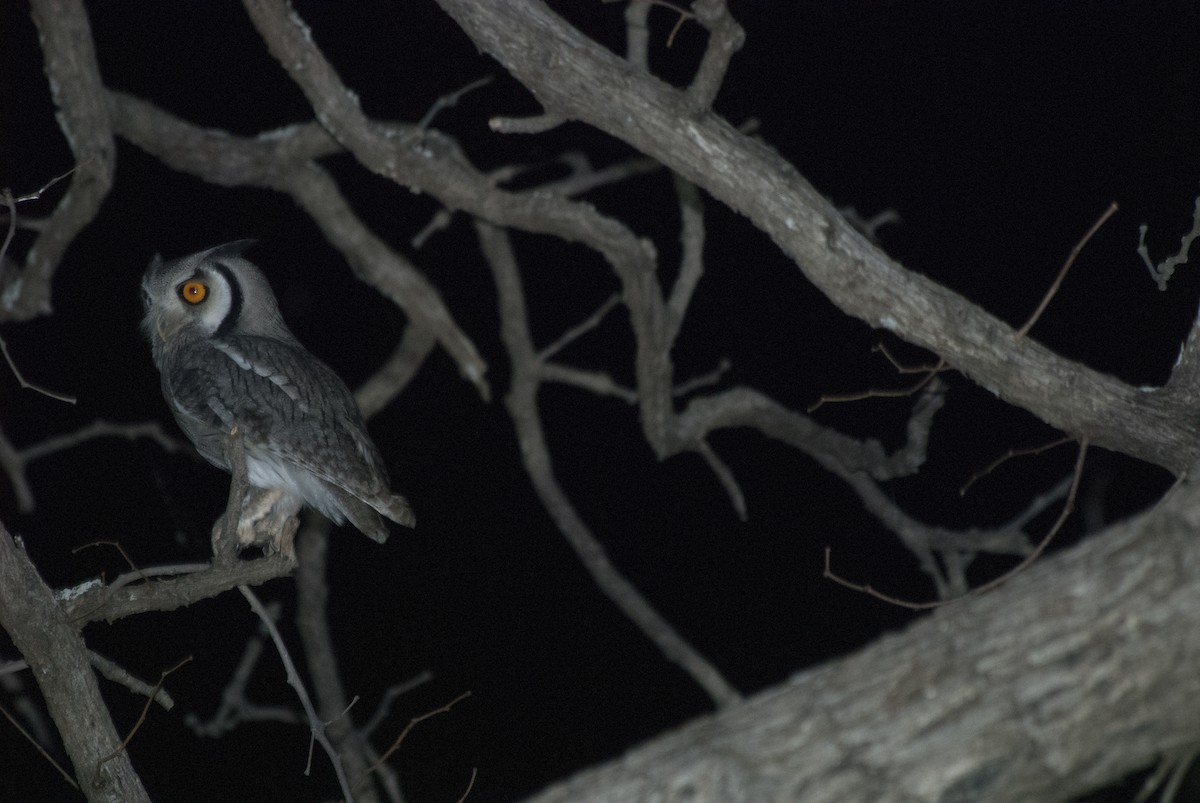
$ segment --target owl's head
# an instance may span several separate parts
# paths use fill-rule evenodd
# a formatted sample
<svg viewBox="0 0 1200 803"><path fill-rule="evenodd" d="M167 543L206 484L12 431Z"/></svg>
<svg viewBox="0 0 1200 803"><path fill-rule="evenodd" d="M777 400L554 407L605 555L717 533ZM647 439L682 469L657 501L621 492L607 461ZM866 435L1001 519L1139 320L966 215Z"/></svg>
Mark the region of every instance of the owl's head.
<svg viewBox="0 0 1200 803"><path fill-rule="evenodd" d="M152 260L143 278L142 289L145 312L142 327L151 342L156 364L160 364L164 350L199 340L234 334L244 334L293 339L282 318L271 287L262 272L240 254L253 240L240 240L208 249L191 255L167 261L156 255Z"/></svg>

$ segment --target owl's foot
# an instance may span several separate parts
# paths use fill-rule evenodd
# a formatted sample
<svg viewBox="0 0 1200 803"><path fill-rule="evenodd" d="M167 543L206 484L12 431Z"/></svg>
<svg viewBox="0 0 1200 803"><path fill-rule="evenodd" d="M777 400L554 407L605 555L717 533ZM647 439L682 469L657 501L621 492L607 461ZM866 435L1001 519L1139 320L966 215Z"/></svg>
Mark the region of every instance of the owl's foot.
<svg viewBox="0 0 1200 803"><path fill-rule="evenodd" d="M296 503L281 490L252 488L246 493L237 527L237 541L240 550L252 546L259 546L266 556L281 553L290 561L295 561L294 538L299 525L298 514L300 505Z"/></svg>

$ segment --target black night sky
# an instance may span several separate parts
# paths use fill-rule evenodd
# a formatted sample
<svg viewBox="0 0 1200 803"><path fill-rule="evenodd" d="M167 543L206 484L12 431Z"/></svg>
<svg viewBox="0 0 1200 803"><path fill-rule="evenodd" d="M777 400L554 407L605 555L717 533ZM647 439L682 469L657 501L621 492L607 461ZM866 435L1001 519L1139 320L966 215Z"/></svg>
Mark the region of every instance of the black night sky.
<svg viewBox="0 0 1200 803"><path fill-rule="evenodd" d="M1074 244L1113 200L1121 207L1090 243L1031 336L1062 354L1140 385L1162 383L1195 315L1200 279L1189 265L1160 293L1135 252L1141 222L1154 258L1175 252L1200 190L1200 58L1196 57L1197 4L791 2L731 2L748 35L715 106L734 125L756 118L759 134L834 202L870 216L890 207L902 220L878 233L887 253L1017 325L1031 313ZM708 698L600 594L533 495L502 400L509 381L491 277L464 216L416 250L409 242L440 208L435 200L386 183L343 155L324 160L364 221L426 273L488 362L493 399L486 403L437 350L403 395L369 423L398 489L412 499L420 524L379 546L346 529L331 545L331 612L347 685L365 721L385 688L428 669L434 679L397 701L377 740L386 743L413 718L470 691L471 697L414 728L395 758L409 801L455 801L479 768L470 800L514 800L710 710ZM739 521L714 476L695 454L657 462L630 405L551 385L539 397L559 480L612 559L673 624L747 695L903 625L912 615L822 580L823 547L831 544L838 573L914 599L934 593L912 558L843 484L791 450L750 432L725 431L711 441L745 489L750 521ZM8 370L0 371L0 427L18 448L96 421L162 421L176 435L140 330L139 278L153 253L174 257L235 238L258 238L248 256L268 273L292 331L353 386L367 378L404 332L403 314L354 276L304 213L280 193L204 185L118 140L116 183L100 214L73 244L55 279L52 316L0 327L14 359L31 381L79 397L72 407L21 388ZM731 361L721 385L749 384L800 410L823 395L906 383L872 347L881 341L913 364L932 356L842 315L746 220L707 198L707 268L674 357L680 381ZM305 778L306 727L249 723L218 741L196 738L182 720L210 715L256 621L236 592L182 610L87 627L89 645L147 679L189 654L195 659L167 681L178 707L153 710L129 749L154 799L166 800L317 800L337 793L323 756ZM438 98L488 74L496 80L439 113L432 125L458 140L475 166L538 165L521 186L562 175L558 155L581 150L598 166L632 155L628 146L575 122L533 137L491 133L488 118L538 112L532 96L477 49L432 0L296 3L296 9L371 118L418 121ZM55 587L126 569L115 549L82 544L116 540L139 566L204 559L229 478L197 458L165 452L153 442L100 439L32 464L36 510L22 515L7 480L0 480L0 516ZM131 1L87 4L105 85L149 100L190 122L246 135L313 118L311 109L261 43L238 3ZM958 486L1005 450L1044 444L1059 433L956 375L937 420L926 469L884 487L913 516L951 527L1002 523L1070 472L1076 453L1068 446L998 470L960 500ZM58 128L27 3L0 4L0 185L26 194L72 166ZM619 284L601 258L577 246L520 233L515 237L536 340L543 346L589 315ZM659 172L593 193L588 200L654 240L669 281L678 255L678 214L668 176ZM1108 521L1144 508L1170 483L1163 470L1093 449L1080 493ZM0 723L5 799L70 798L70 790L8 723ZM912 399L876 399L820 408L814 418L850 434L900 446ZM632 337L620 308L563 357L632 385ZM653 9L652 69L676 85L688 80L704 44L702 28L686 23L667 49L674 14ZM620 50L624 5L576 0L551 5L590 35ZM251 689L264 704L292 705L277 656L265 654ZM144 700L102 681L120 730L136 720ZM293 583L279 579L260 592L285 604L281 626L292 639ZM982 583L1012 562L978 560L971 577ZM54 187L22 213L45 215L60 195ZM1075 516L1058 545L1083 537L1083 516ZM10 254L20 259L33 238L20 232ZM3 639L0 660L16 657Z"/></svg>

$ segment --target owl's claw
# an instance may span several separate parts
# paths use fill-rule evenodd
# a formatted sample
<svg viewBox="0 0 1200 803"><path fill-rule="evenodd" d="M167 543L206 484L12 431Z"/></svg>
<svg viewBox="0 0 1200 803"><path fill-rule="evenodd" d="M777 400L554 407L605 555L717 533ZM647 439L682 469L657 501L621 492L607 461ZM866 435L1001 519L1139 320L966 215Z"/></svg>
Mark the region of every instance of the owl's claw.
<svg viewBox="0 0 1200 803"><path fill-rule="evenodd" d="M281 553L290 561L295 561L294 537L299 525L298 506L289 503L284 492L278 489L267 490L252 488L246 495L237 527L237 539L239 550L252 546L260 546L266 556Z"/></svg>

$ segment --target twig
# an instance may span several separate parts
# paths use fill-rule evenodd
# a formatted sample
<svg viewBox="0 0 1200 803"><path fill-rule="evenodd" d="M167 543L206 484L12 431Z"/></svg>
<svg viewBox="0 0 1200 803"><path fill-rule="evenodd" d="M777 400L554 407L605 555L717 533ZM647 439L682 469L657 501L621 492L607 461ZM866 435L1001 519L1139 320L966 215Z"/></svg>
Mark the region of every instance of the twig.
<svg viewBox="0 0 1200 803"><path fill-rule="evenodd" d="M496 133L509 134L538 134L547 132L566 122L566 118L560 115L548 113L538 115L518 118L514 117L500 116L489 119L488 124L489 128Z"/></svg>
<svg viewBox="0 0 1200 803"><path fill-rule="evenodd" d="M938 373L946 369L946 363L944 359L939 359L938 363L919 365L906 365L898 360L884 342L880 342L871 348L872 352L882 354L899 374L913 374Z"/></svg>
<svg viewBox="0 0 1200 803"><path fill-rule="evenodd" d="M419 686L432 680L433 676L432 672L426 670L401 683L390 686L385 692L371 717L362 728L362 733L367 736L373 733L378 726L389 716L392 703L399 697L407 694Z"/></svg>
<svg viewBox="0 0 1200 803"><path fill-rule="evenodd" d="M726 358L722 358L715 369L707 373L699 375L678 384L672 390L672 397L681 398L699 389L716 385L724 374L732 368L732 363Z"/></svg>
<svg viewBox="0 0 1200 803"><path fill-rule="evenodd" d="M416 725L436 715L449 712L454 705L471 696L471 691L465 691L444 705L420 715L413 717L392 743L375 762L370 765L362 776L355 781L354 788L360 788L371 774L384 764L400 747L406 737ZM349 803L348 796L345 803Z"/></svg>
<svg viewBox="0 0 1200 803"><path fill-rule="evenodd" d="M99 540L90 542L72 548L71 553L76 554L86 549L101 546L108 546L116 549L125 560L127 564L134 573L138 574L141 579L145 580L146 576L143 574L124 548L119 542L108 540Z"/></svg>
<svg viewBox="0 0 1200 803"><path fill-rule="evenodd" d="M53 391L25 379L11 356L4 338L0 336L0 350L14 375L17 379L22 389L30 389L50 398L73 405L77 403L76 397Z"/></svg>
<svg viewBox="0 0 1200 803"><path fill-rule="evenodd" d="M426 113L417 124L416 128L423 133L438 113L444 109L455 106L463 95L487 85L492 82L493 76L487 75L475 80L455 91L441 96L434 102Z"/></svg>
<svg viewBox="0 0 1200 803"><path fill-rule="evenodd" d="M10 713L4 706L0 705L0 711L18 731L21 735L25 737L37 750L59 773L74 789L79 790L79 786L76 782L58 762L52 757L46 751L24 728Z"/></svg>
<svg viewBox="0 0 1200 803"><path fill-rule="evenodd" d="M620 294L614 293L605 300L587 319L566 331L555 341L536 354L537 361L545 362L575 340L598 326L612 309L620 302Z"/></svg>
<svg viewBox="0 0 1200 803"><path fill-rule="evenodd" d="M91 665L107 679L124 686L134 693L146 696L149 702L157 702L165 710L171 710L174 706L174 701L168 692L162 689L162 679L154 687L135 677L127 670L116 663L90 649Z"/></svg>
<svg viewBox="0 0 1200 803"><path fill-rule="evenodd" d="M274 622L255 594L248 586L240 585L238 589L249 603L251 608L263 623L269 632L285 668L287 681L297 693L310 725L312 739L322 746L332 763L346 803L353 803L353 796L343 769L340 757L325 734L325 725L318 716L293 662L289 652ZM309 768L305 768L305 775L309 775Z"/></svg>
<svg viewBox="0 0 1200 803"><path fill-rule="evenodd" d="M613 396L631 405L638 404L638 395L636 391L620 385L607 374L601 372L587 371L551 362L542 365L538 371L539 377L545 382L557 382L581 388L600 396Z"/></svg>
<svg viewBox="0 0 1200 803"><path fill-rule="evenodd" d="M150 422L131 424L118 424L102 421L96 421L72 433L51 437L22 449L16 449L0 431L0 463L13 486L18 499L18 506L22 513L32 512L35 506L34 496L26 478L26 468L29 463L55 453L75 447L89 440L100 437L117 436L129 438L148 437L154 440L169 452L185 448L182 444L164 434L158 422ZM0 348L4 347L0 338Z"/></svg>
<svg viewBox="0 0 1200 803"><path fill-rule="evenodd" d="M1068 496L1058 517L1042 540L1018 565L1003 574L968 592L955 598L925 602L914 602L884 593L866 584L853 583L834 573L831 567L831 548L826 546L824 553L824 577L840 585L902 608L917 611L933 609L970 597L976 597L995 589L1026 569L1041 556L1073 510L1089 441L1085 437L1080 439L1080 446Z"/></svg>
<svg viewBox="0 0 1200 803"><path fill-rule="evenodd" d="M1116 202L1112 202L1072 249L1052 284L1035 310L1025 324L1012 335L1015 340L1024 336L1034 325L1057 292L1071 266L1085 245L1095 233L1119 207Z"/></svg>
<svg viewBox="0 0 1200 803"><path fill-rule="evenodd" d="M910 396L921 390L941 371L945 368L944 361L940 361L936 366L910 387L897 389L870 389L860 392L841 394L824 394L805 410L809 413L814 412L826 403L841 403L865 400L872 398L901 398Z"/></svg>
<svg viewBox="0 0 1200 803"><path fill-rule="evenodd" d="M735 476L729 466L725 464L707 442L703 439L698 442L695 450L702 456L716 476L724 489L739 519L743 522L747 520L747 513L745 497Z"/></svg>
<svg viewBox="0 0 1200 803"><path fill-rule="evenodd" d="M100 783L100 771L104 764L125 752L130 742L145 720L150 706L155 700L161 687L167 676L192 660L193 656L189 655L173 666L163 671L157 684L149 695L135 723L116 750L97 761L95 778L94 783Z"/></svg>
<svg viewBox="0 0 1200 803"><path fill-rule="evenodd" d="M1151 261L1145 241L1145 236L1149 227L1145 224L1139 225L1139 243L1137 252L1142 258L1161 291L1165 290L1168 281L1172 276L1177 265L1187 263L1189 250L1194 239L1200 235L1200 196L1197 196L1193 214L1193 223L1191 229L1182 236L1179 251L1174 255L1166 258L1156 266Z"/></svg>
<svg viewBox="0 0 1200 803"><path fill-rule="evenodd" d="M472 767L471 774L466 790L463 793L458 799L457 803L463 803L469 796L471 792L478 773L478 767Z"/></svg>
<svg viewBox="0 0 1200 803"><path fill-rule="evenodd" d="M696 19L696 15L679 6L665 0L631 0L636 4L644 4L647 6L658 6L669 9L677 14L678 18L676 22L673 26L666 40L666 45L668 48L672 46L675 36L684 23L689 20ZM601 2L606 4L622 1L620 0L601 0Z"/></svg>
<svg viewBox="0 0 1200 803"><path fill-rule="evenodd" d="M991 473L1004 463L1016 457L1037 455L1050 450L1064 444L1071 442L1075 439L1065 436L1039 446L1019 449L1011 448L983 468L971 475L959 490L960 497L965 496L968 491L977 481Z"/></svg>
<svg viewBox="0 0 1200 803"><path fill-rule="evenodd" d="M101 420L97 420L72 433L51 437L21 450L22 457L28 462L42 458L54 453L76 447L89 440L106 437L121 437L130 440L145 438L152 440L167 452L178 452L190 448L178 440L167 435L159 422L153 421L130 423L117 423Z"/></svg>
<svg viewBox="0 0 1200 803"><path fill-rule="evenodd" d="M247 640L243 653L224 688L221 702L213 716L206 722L191 714L184 717L184 724L199 736L217 738L230 731L243 722L275 722L287 724L298 724L302 720L294 710L281 706L265 706L254 703L247 699L246 688L262 654L267 630L260 621L259 631ZM268 616L274 621L278 619L281 606L278 602L271 602L266 607Z"/></svg>
<svg viewBox="0 0 1200 803"><path fill-rule="evenodd" d="M6 255L13 239L17 223L16 203L38 200L50 187L69 176L84 164L88 163L91 159L85 159L60 175L51 179L34 192L14 197L10 188L0 189L0 198L8 209L9 213L8 227L3 243L0 247L0 260Z"/></svg>

